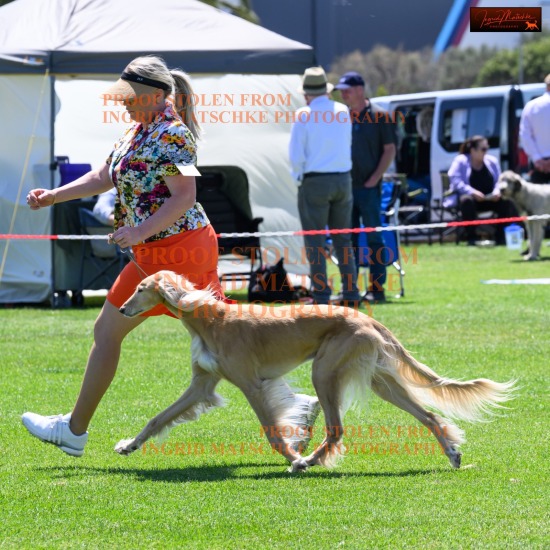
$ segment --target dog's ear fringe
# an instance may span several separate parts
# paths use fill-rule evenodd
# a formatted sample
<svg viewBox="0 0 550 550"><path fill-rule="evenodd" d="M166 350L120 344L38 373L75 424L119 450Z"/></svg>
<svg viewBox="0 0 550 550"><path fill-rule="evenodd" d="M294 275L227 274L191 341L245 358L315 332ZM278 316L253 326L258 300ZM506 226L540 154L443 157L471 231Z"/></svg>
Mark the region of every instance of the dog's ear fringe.
<svg viewBox="0 0 550 550"><path fill-rule="evenodd" d="M164 273L162 279L157 279L158 288L161 293L167 302L175 308L185 312L190 312L201 306L211 304L218 302L211 285L204 289L196 289L193 284L186 279L181 275L170 272Z"/></svg>
<svg viewBox="0 0 550 550"><path fill-rule="evenodd" d="M150 276L156 289L171 306L182 311L189 312L203 305L218 303L218 300L210 284L206 289L196 289L193 284L182 275L169 271L162 271Z"/></svg>
<svg viewBox="0 0 550 550"><path fill-rule="evenodd" d="M200 307L206 305L214 304L219 302L215 296L211 288L210 284L205 290L195 290L188 292L184 291L184 295L180 297L176 303L172 303L172 305L182 311L187 312L191 312Z"/></svg>

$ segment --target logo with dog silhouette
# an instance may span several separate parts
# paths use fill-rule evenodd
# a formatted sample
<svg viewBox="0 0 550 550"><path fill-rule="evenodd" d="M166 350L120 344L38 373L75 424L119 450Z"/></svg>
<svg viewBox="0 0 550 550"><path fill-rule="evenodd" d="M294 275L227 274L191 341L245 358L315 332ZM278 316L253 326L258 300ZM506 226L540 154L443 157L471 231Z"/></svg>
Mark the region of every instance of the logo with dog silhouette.
<svg viewBox="0 0 550 550"><path fill-rule="evenodd" d="M542 7L470 7L470 32L541 32L542 11Z"/></svg>

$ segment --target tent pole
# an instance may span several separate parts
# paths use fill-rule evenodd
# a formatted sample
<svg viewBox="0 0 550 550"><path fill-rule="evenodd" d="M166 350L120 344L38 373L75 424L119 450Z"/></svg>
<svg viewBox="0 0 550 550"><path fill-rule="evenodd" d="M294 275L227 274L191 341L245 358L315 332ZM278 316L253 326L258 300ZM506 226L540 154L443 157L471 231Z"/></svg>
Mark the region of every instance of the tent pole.
<svg viewBox="0 0 550 550"><path fill-rule="evenodd" d="M50 55L49 61L50 69L50 189L53 189L55 185L55 171L57 168L57 164L55 160L55 81L55 76L51 71L51 64L52 60ZM56 306L55 287L55 246L56 248L55 240L51 239L51 250L51 306L55 308ZM54 205L50 210L50 234L53 234L54 209Z"/></svg>

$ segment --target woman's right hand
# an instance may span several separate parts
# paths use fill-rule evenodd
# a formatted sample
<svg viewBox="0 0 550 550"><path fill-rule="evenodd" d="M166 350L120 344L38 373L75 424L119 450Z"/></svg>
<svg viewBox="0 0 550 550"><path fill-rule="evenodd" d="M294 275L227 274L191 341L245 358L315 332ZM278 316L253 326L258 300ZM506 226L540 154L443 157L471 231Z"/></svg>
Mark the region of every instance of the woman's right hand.
<svg viewBox="0 0 550 550"><path fill-rule="evenodd" d="M38 189L34 189L29 192L26 198L28 204L32 210L37 210L43 207L52 206L55 202L55 190L42 189Z"/></svg>
<svg viewBox="0 0 550 550"><path fill-rule="evenodd" d="M484 194L479 191L473 188L472 195L473 196L475 201L480 202L485 201L486 199Z"/></svg>

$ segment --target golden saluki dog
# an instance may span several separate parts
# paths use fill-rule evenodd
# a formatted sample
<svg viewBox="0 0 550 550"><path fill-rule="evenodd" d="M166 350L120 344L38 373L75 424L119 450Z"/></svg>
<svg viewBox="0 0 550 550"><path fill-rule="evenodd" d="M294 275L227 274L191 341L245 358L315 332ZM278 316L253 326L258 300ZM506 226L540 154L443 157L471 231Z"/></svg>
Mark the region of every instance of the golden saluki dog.
<svg viewBox="0 0 550 550"><path fill-rule="evenodd" d="M473 421L477 420L492 407L511 398L514 382L498 383L484 378L462 382L442 377L413 358L386 327L361 312L343 307L314 305L256 306L256 310L217 301L208 290L197 290L184 278L172 272L162 271L143 280L134 293L119 310L128 317L138 316L161 302L182 321L192 337L192 380L190 386L177 401L150 421L134 439L120 441L114 449L121 454L128 454L140 448L150 438L179 423L193 420L212 407L222 404L222 398L213 391L222 377L237 386L245 395L258 417L271 445L291 463L291 471L300 471L314 465L332 466L340 455L343 427L342 418L353 397L365 397L369 386L379 396L414 416L434 434L453 467L460 467L461 455L457 447L464 441L463 432L450 421L426 410L426 406L436 408L448 416ZM285 429L288 425L288 401L281 389L282 377L302 363L312 358L312 380L325 416L325 440L305 458L285 438Z"/></svg>

